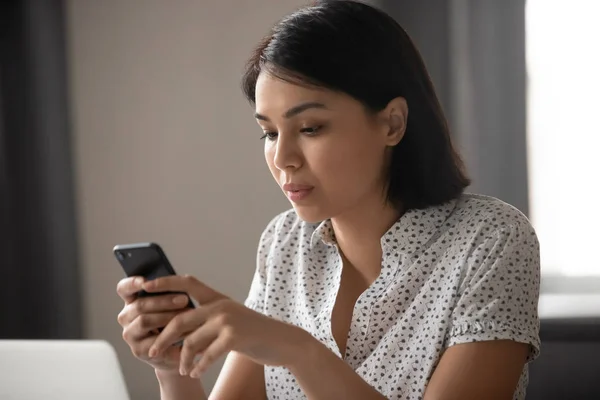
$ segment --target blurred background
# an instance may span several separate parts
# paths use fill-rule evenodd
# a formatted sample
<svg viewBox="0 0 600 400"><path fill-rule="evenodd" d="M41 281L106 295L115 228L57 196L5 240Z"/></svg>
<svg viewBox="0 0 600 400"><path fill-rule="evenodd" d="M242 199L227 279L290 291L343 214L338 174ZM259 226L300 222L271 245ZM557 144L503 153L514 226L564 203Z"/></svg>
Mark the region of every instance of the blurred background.
<svg viewBox="0 0 600 400"><path fill-rule="evenodd" d="M145 241L161 242L178 272L194 274L206 283L240 301L245 298L253 274L257 239L270 218L289 207L269 174L263 159L261 133L238 86L244 62L257 42L280 17L307 3L299 0L6 0L0 4L0 239L0 338L89 338L109 340L117 350L133 399L159 399L153 370L134 359L123 341L116 317L123 304L114 291L123 274L111 252L114 244ZM531 218L541 241L543 282L540 313L544 319L600 317L600 259L598 255L600 139L599 117L600 69L600 2L593 0L380 0L367 2L383 9L397 19L415 40L426 62L473 181L470 191L496 196L518 207ZM220 363L203 378L208 390L213 385Z"/></svg>

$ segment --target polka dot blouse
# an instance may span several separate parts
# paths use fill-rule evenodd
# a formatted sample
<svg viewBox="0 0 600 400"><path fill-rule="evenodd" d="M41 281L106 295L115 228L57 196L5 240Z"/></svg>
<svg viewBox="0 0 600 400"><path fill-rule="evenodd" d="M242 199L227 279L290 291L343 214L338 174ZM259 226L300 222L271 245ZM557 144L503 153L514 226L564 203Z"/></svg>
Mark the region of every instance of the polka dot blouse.
<svg viewBox="0 0 600 400"><path fill-rule="evenodd" d="M540 270L538 240L527 218L513 207L496 199L477 195L465 195L441 206L406 212L381 238L383 253L381 274L355 303L344 359L366 382L390 399L420 399L444 349L459 343L507 339L530 344L530 361L537 356L539 349L539 322L537 312ZM341 276L342 265L330 220L315 224L303 222L291 209L273 219L261 236L257 259L257 269L245 304L256 311L303 328L341 357L331 329L331 316ZM284 400L305 398L293 375L286 368L265 366L265 379L268 398ZM527 366L525 366L514 395L514 399L524 399L527 382Z"/></svg>

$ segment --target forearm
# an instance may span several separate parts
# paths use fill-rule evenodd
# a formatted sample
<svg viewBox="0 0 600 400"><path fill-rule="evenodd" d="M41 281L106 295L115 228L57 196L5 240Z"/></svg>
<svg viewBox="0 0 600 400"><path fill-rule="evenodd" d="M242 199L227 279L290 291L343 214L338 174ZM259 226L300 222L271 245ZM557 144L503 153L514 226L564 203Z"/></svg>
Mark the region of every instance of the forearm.
<svg viewBox="0 0 600 400"><path fill-rule="evenodd" d="M160 386L161 400L206 400L207 398L200 379L196 379L185 376L181 376L177 371L172 372L166 371L156 370L156 376Z"/></svg>
<svg viewBox="0 0 600 400"><path fill-rule="evenodd" d="M315 400L343 399L348 400L358 399L365 400L385 399L386 398L368 384L344 361L338 357L325 346L307 333L310 338L305 339L306 345L288 368L294 375L308 399Z"/></svg>

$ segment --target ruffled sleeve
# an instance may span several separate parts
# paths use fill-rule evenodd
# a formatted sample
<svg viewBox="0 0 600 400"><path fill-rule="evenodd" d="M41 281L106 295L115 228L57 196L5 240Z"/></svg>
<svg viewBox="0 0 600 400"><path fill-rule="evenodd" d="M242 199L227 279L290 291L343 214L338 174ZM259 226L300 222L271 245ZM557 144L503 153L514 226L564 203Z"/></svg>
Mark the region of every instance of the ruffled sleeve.
<svg viewBox="0 0 600 400"><path fill-rule="evenodd" d="M460 296L452 313L451 328L447 342L447 346L463 343L496 340L511 340L530 345L529 362L538 356L540 348L538 306L540 279L540 267L539 244L533 229L527 221L518 221L513 224L500 227L487 236L472 252L465 266L465 275L462 281Z"/></svg>

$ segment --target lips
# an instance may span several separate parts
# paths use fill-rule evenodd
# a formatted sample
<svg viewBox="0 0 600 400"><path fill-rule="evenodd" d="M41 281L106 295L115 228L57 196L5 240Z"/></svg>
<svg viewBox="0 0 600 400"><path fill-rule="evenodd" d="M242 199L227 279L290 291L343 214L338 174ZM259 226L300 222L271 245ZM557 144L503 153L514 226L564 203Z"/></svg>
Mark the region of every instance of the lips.
<svg viewBox="0 0 600 400"><path fill-rule="evenodd" d="M314 188L314 187L309 185L301 184L288 183L283 185L282 188L285 192L289 200L293 202L298 202L304 199L310 195Z"/></svg>
<svg viewBox="0 0 600 400"><path fill-rule="evenodd" d="M282 186L282 189L287 192L292 192L305 190L309 190L313 189L313 186L301 184L287 183Z"/></svg>

